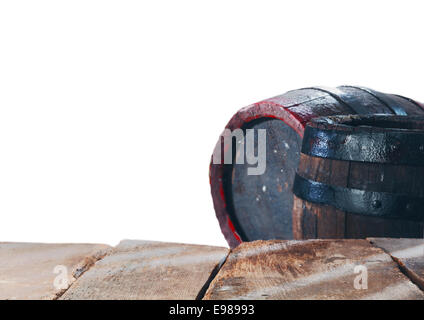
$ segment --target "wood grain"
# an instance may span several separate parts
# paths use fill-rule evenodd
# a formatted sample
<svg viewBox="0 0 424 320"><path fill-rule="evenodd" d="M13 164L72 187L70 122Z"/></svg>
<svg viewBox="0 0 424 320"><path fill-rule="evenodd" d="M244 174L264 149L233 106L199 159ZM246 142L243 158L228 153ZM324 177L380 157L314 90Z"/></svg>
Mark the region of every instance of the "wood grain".
<svg viewBox="0 0 424 320"><path fill-rule="evenodd" d="M63 275L69 286L91 265L105 254L110 247L106 245L90 244L52 244L30 243L0 243L0 300L27 299L54 299L61 294L63 289L54 286L54 281L56 277ZM66 267L67 273L54 273L56 265Z"/></svg>
<svg viewBox="0 0 424 320"><path fill-rule="evenodd" d="M313 203L300 199L294 195L293 216L293 230L294 239L333 239L337 238L360 239L371 237L416 238L423 238L423 222L404 219L392 219L354 214L340 210L330 205ZM419 197L424 197L424 167L373 163L352 162L315 157L301 154L299 163L298 174L307 179L333 186L369 191L410 194Z"/></svg>
<svg viewBox="0 0 424 320"><path fill-rule="evenodd" d="M424 239L402 239L380 238L370 238L371 243L381 248L392 256L392 257L398 264L404 273L424 291Z"/></svg>
<svg viewBox="0 0 424 320"><path fill-rule="evenodd" d="M228 249L224 248L197 245L127 240L120 243L112 253L97 263L88 271L60 298L63 299L155 299L195 299L209 278L214 268L228 255Z"/></svg>
<svg viewBox="0 0 424 320"><path fill-rule="evenodd" d="M216 277L212 282L204 298L209 299L358 299L424 299L423 292L403 274L389 255L379 248L372 246L367 240L334 240L276 241L258 241L247 243L243 243L232 251ZM354 272L356 266L366 266L368 274L368 289L355 289L353 280L360 275Z"/></svg>

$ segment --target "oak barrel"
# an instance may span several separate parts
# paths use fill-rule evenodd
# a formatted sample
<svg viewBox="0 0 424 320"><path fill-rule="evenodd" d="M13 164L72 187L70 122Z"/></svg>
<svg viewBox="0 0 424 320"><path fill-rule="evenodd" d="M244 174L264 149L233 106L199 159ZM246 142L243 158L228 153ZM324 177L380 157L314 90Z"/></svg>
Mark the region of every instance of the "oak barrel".
<svg viewBox="0 0 424 320"><path fill-rule="evenodd" d="M354 115L352 116L338 116L314 119L306 127L301 152L299 167L294 181L293 234L295 239L324 238L359 238L374 237L423 238L424 202L424 116L367 115Z"/></svg>
<svg viewBox="0 0 424 320"><path fill-rule="evenodd" d="M219 164L212 160L210 166L210 178L211 190L215 211L223 234L231 247L237 246L240 242L262 239L294 239L292 213L294 201L292 189L295 175L299 162L305 125L312 119L323 116L361 114L424 115L424 106L416 101L396 95L386 94L362 87L342 86L337 88L317 87L295 90L251 105L241 109L233 116L225 128L231 131L253 129L257 133L261 129L266 129L266 171L260 175L248 175L247 170L253 166L249 164L227 163L223 160ZM223 132L214 150L222 150L222 160L229 154L235 160L235 148L224 148Z"/></svg>

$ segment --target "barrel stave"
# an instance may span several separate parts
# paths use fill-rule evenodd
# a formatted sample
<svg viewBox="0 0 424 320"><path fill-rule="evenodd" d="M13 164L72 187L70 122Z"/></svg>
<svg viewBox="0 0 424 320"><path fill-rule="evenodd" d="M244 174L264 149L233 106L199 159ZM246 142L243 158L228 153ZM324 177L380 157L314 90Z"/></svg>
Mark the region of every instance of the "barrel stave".
<svg viewBox="0 0 424 320"><path fill-rule="evenodd" d="M409 154L404 155L409 164L404 164L396 159L396 164L390 163L390 152L396 153L399 148L392 148L390 144L397 142L390 139L385 140L387 146L382 143L376 145L380 148L386 148L390 151L387 158L378 158L382 162L376 163L365 161L353 161L345 158L349 153L338 153L326 152L326 148L339 148L340 145L333 145L330 140L324 140L321 151L322 156L316 156L316 149L310 148L311 142L318 144L315 140L319 135L305 134L297 175L310 181L332 186L331 191L339 187L348 189L381 193L396 197L400 195L410 198L424 199L424 165ZM332 238L336 237L345 238L382 237L412 237L419 238L423 237L423 209L417 206L417 202L406 202L398 203L390 212L396 211L395 216L375 217L373 213L364 212L359 214L341 210L340 202L328 203L324 194L320 200L306 200L317 198L306 196L303 200L294 195L293 226L296 239L319 238ZM349 116L347 117L331 117L327 119L317 119L311 122L306 130L333 130L335 135L339 133L344 135L348 132L368 134L371 143L374 137L379 137L384 130L392 131L416 140L404 149L412 153L421 146L424 141L424 117L374 116ZM391 202L378 202L374 205L378 208ZM325 157L327 155L341 157L336 159ZM298 195L308 195L298 191ZM344 230L340 230L340 225L344 225ZM374 121L377 127L371 127ZM383 125L389 126L386 130ZM312 222L312 226L306 225Z"/></svg>

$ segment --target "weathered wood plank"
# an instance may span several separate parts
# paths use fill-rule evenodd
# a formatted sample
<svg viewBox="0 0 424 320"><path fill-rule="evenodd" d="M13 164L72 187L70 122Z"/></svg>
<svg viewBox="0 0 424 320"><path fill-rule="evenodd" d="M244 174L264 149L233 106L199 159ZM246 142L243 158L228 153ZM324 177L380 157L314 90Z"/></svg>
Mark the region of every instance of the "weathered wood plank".
<svg viewBox="0 0 424 320"><path fill-rule="evenodd" d="M424 295L420 289L401 273L396 264L383 250L373 246L366 240L318 240L294 241L257 241L249 243L243 243L232 251L218 274L212 282L204 298L209 299L424 299ZM366 282L358 278L367 279L367 289L364 289ZM364 266L367 271L367 278L364 270ZM357 282L355 288L355 278Z"/></svg>
<svg viewBox="0 0 424 320"><path fill-rule="evenodd" d="M402 270L407 276L423 290L424 290L424 239L404 239L382 238L368 238L375 245L381 248L392 256L392 257L398 264Z"/></svg>
<svg viewBox="0 0 424 320"><path fill-rule="evenodd" d="M88 244L51 244L29 243L0 243L0 299L54 299L65 290L66 285L71 285L75 280L79 276L98 259L102 257L110 247L106 245Z"/></svg>
<svg viewBox="0 0 424 320"><path fill-rule="evenodd" d="M142 241L131 241L127 240L120 243L112 253L97 263L79 279L74 284L60 299L195 299L207 281L217 264L227 256L229 250L225 248L196 245Z"/></svg>

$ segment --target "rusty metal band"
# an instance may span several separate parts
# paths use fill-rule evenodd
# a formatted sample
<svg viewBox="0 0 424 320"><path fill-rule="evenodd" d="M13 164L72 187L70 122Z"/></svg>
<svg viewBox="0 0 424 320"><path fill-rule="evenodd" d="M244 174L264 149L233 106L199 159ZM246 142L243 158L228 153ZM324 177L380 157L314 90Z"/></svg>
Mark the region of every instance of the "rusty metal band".
<svg viewBox="0 0 424 320"><path fill-rule="evenodd" d="M393 114L398 115L408 115L401 105L387 94L382 93L371 89L366 87L352 86L341 86L340 89L344 87L348 87L357 89L368 93L373 96L383 104L387 106L392 112Z"/></svg>
<svg viewBox="0 0 424 320"><path fill-rule="evenodd" d="M378 163L413 165L421 166L424 165L424 133L412 131L393 131L369 132L366 131L346 132L339 130L326 129L307 126L305 129L301 152L309 156L339 160Z"/></svg>
<svg viewBox="0 0 424 320"><path fill-rule="evenodd" d="M294 181L293 192L297 197L309 202L325 205L329 205L346 212L366 216L390 218L398 218L414 220L423 220L424 216L424 198L412 197L408 195L369 191L347 188L325 184L307 179L297 174Z"/></svg>

